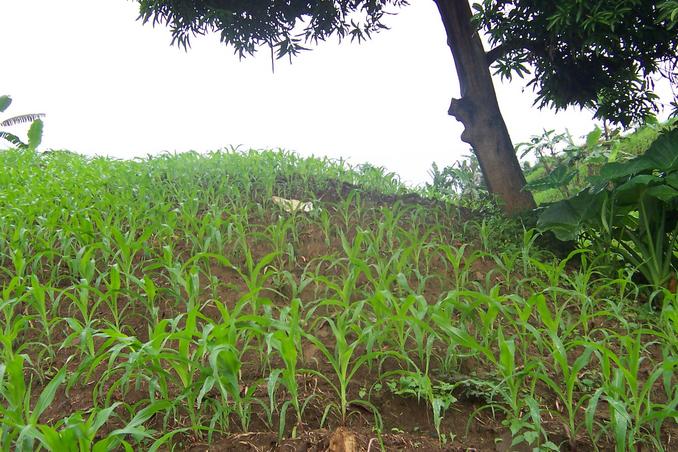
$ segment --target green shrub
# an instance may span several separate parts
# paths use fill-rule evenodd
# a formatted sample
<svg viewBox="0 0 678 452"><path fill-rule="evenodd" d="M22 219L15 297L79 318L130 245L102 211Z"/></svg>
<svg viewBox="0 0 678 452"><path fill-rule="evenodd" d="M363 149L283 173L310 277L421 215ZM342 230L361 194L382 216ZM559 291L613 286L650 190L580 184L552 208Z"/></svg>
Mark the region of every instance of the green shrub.
<svg viewBox="0 0 678 452"><path fill-rule="evenodd" d="M673 128L655 140L645 154L624 162L613 162L602 166L599 176L590 177L591 185L573 197L550 205L541 212L538 225L541 230L550 230L561 240L587 240L603 249L609 249L626 263L632 265L653 288L668 287L676 272L677 262L674 254L678 229L678 129Z"/></svg>

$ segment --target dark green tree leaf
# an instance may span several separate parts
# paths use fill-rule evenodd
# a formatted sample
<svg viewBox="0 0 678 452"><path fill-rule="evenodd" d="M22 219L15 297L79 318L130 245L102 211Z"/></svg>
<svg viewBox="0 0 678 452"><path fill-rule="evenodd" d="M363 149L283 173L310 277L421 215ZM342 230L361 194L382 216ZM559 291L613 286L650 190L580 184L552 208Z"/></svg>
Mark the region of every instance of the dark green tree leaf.
<svg viewBox="0 0 678 452"><path fill-rule="evenodd" d="M532 68L532 76L527 84L536 90L538 106L561 109L571 106L594 109L596 117L625 125L640 122L658 110L659 100L655 92L652 77L667 73L670 83L675 84L675 70L678 59L678 37L672 19L674 11L663 5L667 2L644 0L483 0L477 8L476 20L489 36L490 43L496 47L488 53L499 74L511 77L514 73L523 76L515 67L516 60Z"/></svg>
<svg viewBox="0 0 678 452"><path fill-rule="evenodd" d="M17 147L22 149L27 148L35 149L40 144L42 136L43 122L41 119L46 115L42 114L25 114L6 119L0 122L0 126L5 127L9 127L20 124L31 123L28 134L29 145L26 145L18 136L6 131L0 131L0 139L4 139ZM0 112L4 111L11 103L11 96L0 96Z"/></svg>
<svg viewBox="0 0 678 452"><path fill-rule="evenodd" d="M665 180L667 184L676 189L678 189L678 172L674 172L669 174L668 174Z"/></svg>

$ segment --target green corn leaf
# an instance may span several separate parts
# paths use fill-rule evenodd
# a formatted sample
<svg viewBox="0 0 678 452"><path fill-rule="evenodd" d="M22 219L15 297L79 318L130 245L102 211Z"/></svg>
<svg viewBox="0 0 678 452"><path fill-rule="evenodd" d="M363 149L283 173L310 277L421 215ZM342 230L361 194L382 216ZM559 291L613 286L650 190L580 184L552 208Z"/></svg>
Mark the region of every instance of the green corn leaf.
<svg viewBox="0 0 678 452"><path fill-rule="evenodd" d="M31 415L31 423L37 423L39 418L46 409L52 402L60 385L62 384L66 376L66 369L64 366L43 390L38 399Z"/></svg>
<svg viewBox="0 0 678 452"><path fill-rule="evenodd" d="M603 393L604 388L598 388L589 400L589 402L585 411L585 426L590 437L594 436L593 430L597 409L599 401Z"/></svg>
<svg viewBox="0 0 678 452"><path fill-rule="evenodd" d="M94 421L91 428L93 432L97 432L108 420L114 411L120 404L120 402L117 402L104 409L98 411L95 416Z"/></svg>
<svg viewBox="0 0 678 452"><path fill-rule="evenodd" d="M67 451L74 450L73 445L76 442L74 437L69 438L71 441L66 440L62 434L50 426L41 424L37 426L37 427L40 432L37 436L38 441L40 442L42 446L51 451Z"/></svg>
<svg viewBox="0 0 678 452"><path fill-rule="evenodd" d="M617 451L623 451L627 450L627 435L628 429L631 423L631 419L629 414L626 409L626 406L619 400L607 396L603 398L608 404L610 408L611 423L615 440L615 447Z"/></svg>
<svg viewBox="0 0 678 452"><path fill-rule="evenodd" d="M270 406L269 408L272 413L274 409L275 399L275 394L277 387L279 379L283 371L282 369L274 369L269 375L266 380L267 384L267 393L269 398Z"/></svg>
<svg viewBox="0 0 678 452"><path fill-rule="evenodd" d="M593 352L593 348L589 347L583 351L575 361L572 367L572 371L575 375L579 373L584 367L588 365L590 359Z"/></svg>
<svg viewBox="0 0 678 452"><path fill-rule="evenodd" d="M35 425L30 424L28 425L21 426L19 435L15 443L15 450L18 452L31 452L35 450L34 446L36 441L40 436L40 432Z"/></svg>
<svg viewBox="0 0 678 452"><path fill-rule="evenodd" d="M110 436L119 436L130 435L144 437L151 436L145 429L139 427L160 411L164 411L172 407L171 401L165 400L158 400L145 407L136 414L124 428L117 429L110 433Z"/></svg>
<svg viewBox="0 0 678 452"><path fill-rule="evenodd" d="M239 373L241 364L237 354L231 345L222 345L215 348L211 353L209 359L211 367L218 377L219 384L232 396L239 397Z"/></svg>
<svg viewBox="0 0 678 452"><path fill-rule="evenodd" d="M3 363L0 361L0 375L7 373L7 381L5 386L3 389L3 395L6 400L13 409L18 410L23 404L26 394L26 389L24 377L24 356L20 355L15 355Z"/></svg>
<svg viewBox="0 0 678 452"><path fill-rule="evenodd" d="M554 319L550 309L543 294L536 297L536 307L542 321L549 331L554 333L557 332L558 326Z"/></svg>
<svg viewBox="0 0 678 452"><path fill-rule="evenodd" d="M148 450L148 452L156 452L162 448L177 434L186 432L190 430L189 428L180 428L166 433L156 440L155 440L151 446Z"/></svg>
<svg viewBox="0 0 678 452"><path fill-rule="evenodd" d="M216 381L214 375L206 377L200 390L196 400L197 408L200 409L203 399L208 392L212 390Z"/></svg>
<svg viewBox="0 0 678 452"><path fill-rule="evenodd" d="M144 275L144 289L147 296L149 302L153 302L155 299L157 291L156 285L150 277L146 275Z"/></svg>
<svg viewBox="0 0 678 452"><path fill-rule="evenodd" d="M92 452L107 452L115 449L115 443L116 437L110 435L94 443L92 448Z"/></svg>
<svg viewBox="0 0 678 452"><path fill-rule="evenodd" d="M498 337L498 341L500 352L499 362L501 365L501 370L504 376L510 376L514 374L516 368L515 363L515 343L513 339L505 339L500 329Z"/></svg>
<svg viewBox="0 0 678 452"><path fill-rule="evenodd" d="M110 270L110 284L109 289L114 292L118 292L121 287L121 276L120 271L118 267L118 264L114 264Z"/></svg>

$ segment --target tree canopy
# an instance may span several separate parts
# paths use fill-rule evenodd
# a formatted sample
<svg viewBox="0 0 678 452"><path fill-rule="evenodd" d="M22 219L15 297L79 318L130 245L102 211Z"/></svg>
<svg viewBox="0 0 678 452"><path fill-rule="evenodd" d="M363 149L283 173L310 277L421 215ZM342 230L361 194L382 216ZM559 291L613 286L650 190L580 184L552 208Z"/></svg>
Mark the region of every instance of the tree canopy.
<svg viewBox="0 0 678 452"><path fill-rule="evenodd" d="M506 77L531 73L529 83L536 88L538 105L560 109L573 105L594 110L597 117L626 125L638 121L657 110L657 96L654 91L654 78L661 73L673 80L678 62L678 30L675 26L677 2L673 1L631 0L485 0L475 6L478 23L487 33L494 49L488 53L489 62L494 62L498 73Z"/></svg>
<svg viewBox="0 0 678 452"><path fill-rule="evenodd" d="M169 26L173 37L172 43L187 48L191 37L212 32L219 33L222 42L233 47L241 57L253 54L259 47L268 46L275 49L278 57L297 54L306 43L322 41L332 36L360 41L387 27L383 23L384 16L390 14L397 8L409 4L406 0L213 0L140 0L140 17L144 23L151 21L154 25L160 23Z"/></svg>

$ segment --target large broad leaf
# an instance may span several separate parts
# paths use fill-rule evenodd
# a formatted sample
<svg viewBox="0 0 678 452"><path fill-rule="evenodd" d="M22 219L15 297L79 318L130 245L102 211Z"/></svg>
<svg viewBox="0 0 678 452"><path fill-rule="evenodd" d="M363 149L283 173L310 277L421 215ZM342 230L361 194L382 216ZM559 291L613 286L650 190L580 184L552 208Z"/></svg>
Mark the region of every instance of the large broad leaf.
<svg viewBox="0 0 678 452"><path fill-rule="evenodd" d="M0 97L0 112L4 112L10 105L12 102L11 96L4 95Z"/></svg>
<svg viewBox="0 0 678 452"><path fill-rule="evenodd" d="M649 196L657 199L663 202L669 202L678 198L678 187L671 186L668 179L657 176L646 174L635 176L625 183L621 185L615 190L617 203L620 207L629 206L636 206L642 201L641 197Z"/></svg>
<svg viewBox="0 0 678 452"><path fill-rule="evenodd" d="M669 171L673 171L678 170L678 129L674 129L663 134L653 142L644 155L635 158L625 162L618 162L610 163L602 167L600 173L602 177L611 180L634 175L650 170Z"/></svg>
<svg viewBox="0 0 678 452"><path fill-rule="evenodd" d="M665 179L665 182L672 187L678 189L678 172L675 172L668 174Z"/></svg>
<svg viewBox="0 0 678 452"><path fill-rule="evenodd" d="M655 168L661 171L673 171L678 170L678 128L677 128L663 134L653 142L649 149L645 153L644 157L653 162Z"/></svg>
<svg viewBox="0 0 678 452"><path fill-rule="evenodd" d="M637 174L654 168L653 162L642 156L631 160L623 162L615 162L609 163L603 166L600 171L600 175L603 179L612 180Z"/></svg>
<svg viewBox="0 0 678 452"><path fill-rule="evenodd" d="M651 196L660 200L667 203L672 201L678 198L678 190L666 184L662 184L648 188L645 195Z"/></svg>
<svg viewBox="0 0 678 452"><path fill-rule="evenodd" d="M649 187L660 184L662 183L663 179L654 175L644 174L633 176L633 177L615 189L615 200L620 205L637 205Z"/></svg>
<svg viewBox="0 0 678 452"><path fill-rule="evenodd" d="M28 134L28 145L29 149L34 150L40 145L42 138L44 122L40 119L36 119L38 120L33 121L29 129Z"/></svg>
<svg viewBox="0 0 678 452"><path fill-rule="evenodd" d="M553 232L560 241L576 240L584 225L594 218L600 211L603 202L608 193L602 192L593 194L588 191L584 191L570 199L564 200L553 204L546 208L540 215L537 225L540 230L544 231L548 230Z"/></svg>

